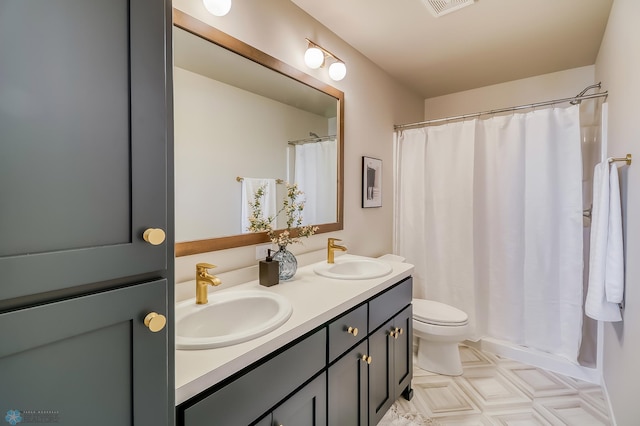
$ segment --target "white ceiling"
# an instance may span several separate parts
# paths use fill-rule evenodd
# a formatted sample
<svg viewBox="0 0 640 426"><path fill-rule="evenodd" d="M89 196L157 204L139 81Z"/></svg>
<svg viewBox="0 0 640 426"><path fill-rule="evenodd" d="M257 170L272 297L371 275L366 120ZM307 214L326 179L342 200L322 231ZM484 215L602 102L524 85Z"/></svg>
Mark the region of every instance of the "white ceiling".
<svg viewBox="0 0 640 426"><path fill-rule="evenodd" d="M477 0L475 4L435 19L421 0L290 0L312 16L407 87L427 98L577 67L594 64L602 39L613 0ZM322 46L344 59L343 55L332 46Z"/></svg>

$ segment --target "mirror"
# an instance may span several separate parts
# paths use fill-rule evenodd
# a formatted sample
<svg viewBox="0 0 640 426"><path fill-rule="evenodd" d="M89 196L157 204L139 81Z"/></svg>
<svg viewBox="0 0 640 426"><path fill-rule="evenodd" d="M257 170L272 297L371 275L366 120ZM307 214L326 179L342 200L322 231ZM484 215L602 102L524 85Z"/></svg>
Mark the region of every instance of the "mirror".
<svg viewBox="0 0 640 426"><path fill-rule="evenodd" d="M296 182L305 194L305 224L319 225L319 233L343 229L343 93L328 85L174 8L174 76L175 206L176 257L261 243L269 241L265 233L249 233L243 220L247 215L242 197L251 198L251 186L267 178L276 189L276 202L279 207L287 190L283 182Z"/></svg>

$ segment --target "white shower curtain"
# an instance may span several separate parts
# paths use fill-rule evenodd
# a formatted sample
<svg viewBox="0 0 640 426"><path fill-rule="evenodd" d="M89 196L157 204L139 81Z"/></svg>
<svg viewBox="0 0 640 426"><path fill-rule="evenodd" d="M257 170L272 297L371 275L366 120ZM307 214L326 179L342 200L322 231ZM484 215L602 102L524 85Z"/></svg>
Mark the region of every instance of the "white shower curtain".
<svg viewBox="0 0 640 426"><path fill-rule="evenodd" d="M576 363L582 332L582 169L580 143L579 106L564 109L556 108L404 131L396 138L397 207L395 251L416 265L415 296L438 300L458 307L468 312L473 328L472 338L491 336L561 356Z"/></svg>
<svg viewBox="0 0 640 426"><path fill-rule="evenodd" d="M304 221L303 225L328 223L336 221L337 207L337 160L337 144L335 139L321 142L309 143L295 146L294 181L298 184L298 188L305 193Z"/></svg>

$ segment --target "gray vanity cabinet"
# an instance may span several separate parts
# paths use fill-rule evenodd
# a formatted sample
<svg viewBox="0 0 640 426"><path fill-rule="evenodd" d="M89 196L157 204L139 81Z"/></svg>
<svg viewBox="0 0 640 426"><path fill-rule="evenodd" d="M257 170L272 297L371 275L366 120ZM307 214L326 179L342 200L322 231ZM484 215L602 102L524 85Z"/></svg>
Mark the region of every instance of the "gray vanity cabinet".
<svg viewBox="0 0 640 426"><path fill-rule="evenodd" d="M412 281L409 277L369 300L338 316L304 338L268 356L230 378L177 406L177 426L206 426L213 425L236 426L322 426L357 426L376 425L394 401L401 395L410 396L412 372L412 345L411 308Z"/></svg>
<svg viewBox="0 0 640 426"><path fill-rule="evenodd" d="M171 0L50 0L44 1L0 0L0 253L0 413L4 417L8 409L24 412L23 423L48 423L25 418L41 411L58 412L60 425L173 425L173 358L172 295L173 281L171 77ZM164 229L167 239L154 246L142 237L146 230ZM154 333L143 322L153 312L166 317L169 325L159 328L160 315L149 323Z"/></svg>
<svg viewBox="0 0 640 426"><path fill-rule="evenodd" d="M322 391L315 385L309 385L296 392L303 384L325 369L326 361L326 330L323 328L291 346L250 367L236 378L201 394L178 406L178 425L195 426L223 425L228 426L247 426L262 418L260 424L271 424L270 415L274 419L308 417L307 421L314 421L314 416L309 417L310 409L323 411L323 415L316 420L325 420L319 424L326 424L326 376L322 374L311 383L322 383ZM287 425L282 420L279 424ZM321 393L320 398L315 395Z"/></svg>
<svg viewBox="0 0 640 426"><path fill-rule="evenodd" d="M357 320L361 317L359 311L368 311L368 324L359 327L364 332L364 340L329 367L328 384L328 417L330 426L353 425L376 425L399 396L410 398L412 371L412 318L411 313L412 279L408 278L365 304L330 324L330 355L333 341L331 330L332 324L339 324L338 329L344 329L351 324L358 324ZM340 340L344 339L344 332Z"/></svg>

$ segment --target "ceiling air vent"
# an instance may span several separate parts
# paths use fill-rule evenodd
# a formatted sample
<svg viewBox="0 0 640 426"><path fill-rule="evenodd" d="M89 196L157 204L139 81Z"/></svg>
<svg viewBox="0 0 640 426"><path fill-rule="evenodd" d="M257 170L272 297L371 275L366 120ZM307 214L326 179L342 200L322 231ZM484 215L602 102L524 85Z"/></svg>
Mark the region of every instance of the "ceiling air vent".
<svg viewBox="0 0 640 426"><path fill-rule="evenodd" d="M428 9L435 17L439 17L455 11L467 6L471 5L477 0L423 0Z"/></svg>

